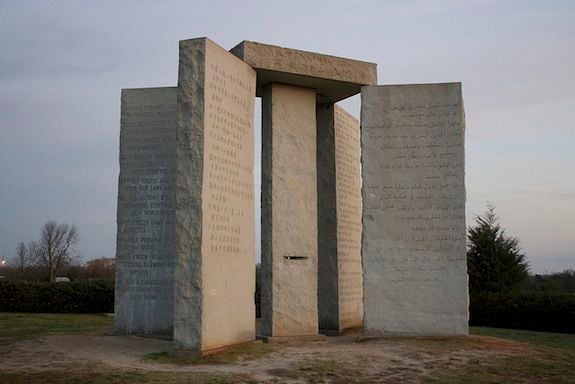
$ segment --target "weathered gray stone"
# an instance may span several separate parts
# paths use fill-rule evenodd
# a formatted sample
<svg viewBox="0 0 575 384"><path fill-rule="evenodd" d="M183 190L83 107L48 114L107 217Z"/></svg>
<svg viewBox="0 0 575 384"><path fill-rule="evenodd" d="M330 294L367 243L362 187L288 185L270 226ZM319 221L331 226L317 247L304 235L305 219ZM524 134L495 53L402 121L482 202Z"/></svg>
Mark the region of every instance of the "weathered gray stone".
<svg viewBox="0 0 575 384"><path fill-rule="evenodd" d="M317 94L318 103L330 103L338 101L359 93L362 85L377 85L377 65L373 63L281 47L249 41L243 41L230 51L243 60L257 71L257 94L261 97L264 86L273 83L279 83L315 89Z"/></svg>
<svg viewBox="0 0 575 384"><path fill-rule="evenodd" d="M117 233L115 311L115 332L122 334L156 334L171 335L173 326L174 257L174 203L176 116L176 87L164 88L124 89L122 93L121 108L120 165L117 219L118 229Z"/></svg>
<svg viewBox="0 0 575 384"><path fill-rule="evenodd" d="M465 196L464 175L464 112L460 83L441 84L370 86L362 88L362 157L364 217L363 222L364 317L365 331L429 335L449 335L468 334L468 302L466 260Z"/></svg>
<svg viewBox="0 0 575 384"><path fill-rule="evenodd" d="M361 201L361 171L359 122L342 108L332 104L318 104L317 109L318 141L317 145L318 189L318 303L320 332L329 335L342 334L346 329L361 327L363 318L363 287L361 253L362 212Z"/></svg>
<svg viewBox="0 0 575 384"><path fill-rule="evenodd" d="M176 249L174 339L178 348L203 352L255 339L255 316L254 297L255 283L253 171L253 118L256 76L255 70L207 38L180 41L180 53L177 118Z"/></svg>
<svg viewBox="0 0 575 384"><path fill-rule="evenodd" d="M278 84L270 84L264 90L262 102L262 274L262 334L273 337L318 336L317 296L317 219L316 156L316 95L314 90Z"/></svg>

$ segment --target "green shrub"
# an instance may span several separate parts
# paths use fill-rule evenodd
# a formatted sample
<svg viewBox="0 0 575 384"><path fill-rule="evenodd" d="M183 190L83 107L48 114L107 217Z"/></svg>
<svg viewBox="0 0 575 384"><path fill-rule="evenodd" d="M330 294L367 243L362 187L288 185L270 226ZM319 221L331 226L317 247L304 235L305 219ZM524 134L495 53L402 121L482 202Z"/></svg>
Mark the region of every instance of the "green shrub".
<svg viewBox="0 0 575 384"><path fill-rule="evenodd" d="M525 292L521 293L507 294L496 293L475 295L471 297L470 310L470 326L480 326L566 333L575 333L575 295L571 294L553 293Z"/></svg>
<svg viewBox="0 0 575 384"><path fill-rule="evenodd" d="M6 281L0 282L0 312L26 312L49 313L112 313L114 309L114 281L102 280L100 281L86 281L55 283L49 283L18 281Z"/></svg>

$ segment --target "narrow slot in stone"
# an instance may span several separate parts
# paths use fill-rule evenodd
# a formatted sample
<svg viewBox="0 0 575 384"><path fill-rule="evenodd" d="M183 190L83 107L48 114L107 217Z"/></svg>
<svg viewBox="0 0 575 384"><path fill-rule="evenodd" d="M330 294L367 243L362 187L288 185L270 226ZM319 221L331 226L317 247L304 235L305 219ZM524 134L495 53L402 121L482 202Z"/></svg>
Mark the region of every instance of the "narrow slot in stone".
<svg viewBox="0 0 575 384"><path fill-rule="evenodd" d="M285 259L290 260L301 260L308 259L308 257L306 256L284 256Z"/></svg>

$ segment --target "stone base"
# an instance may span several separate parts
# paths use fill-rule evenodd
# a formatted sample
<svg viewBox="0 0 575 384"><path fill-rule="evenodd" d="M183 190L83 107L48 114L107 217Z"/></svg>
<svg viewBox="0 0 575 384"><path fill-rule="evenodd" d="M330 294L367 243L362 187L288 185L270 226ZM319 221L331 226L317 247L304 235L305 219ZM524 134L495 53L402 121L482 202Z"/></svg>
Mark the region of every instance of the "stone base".
<svg viewBox="0 0 575 384"><path fill-rule="evenodd" d="M327 341L326 335L322 335L318 334L319 335L309 335L287 336L272 336L258 335L256 336L258 340L262 340L266 343L271 343L275 344L284 343L312 342L323 342Z"/></svg>

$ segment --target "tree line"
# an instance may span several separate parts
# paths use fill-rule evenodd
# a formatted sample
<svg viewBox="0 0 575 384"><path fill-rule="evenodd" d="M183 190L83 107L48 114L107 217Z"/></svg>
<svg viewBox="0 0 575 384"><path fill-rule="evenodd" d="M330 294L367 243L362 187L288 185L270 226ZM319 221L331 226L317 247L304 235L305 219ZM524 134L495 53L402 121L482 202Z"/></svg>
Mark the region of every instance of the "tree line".
<svg viewBox="0 0 575 384"><path fill-rule="evenodd" d="M36 281L47 281L54 282L56 277L63 276L73 279L98 278L113 278L115 271L115 258L101 258L89 261L85 265L80 263L80 254L76 248L80 238L79 233L75 225L70 225L66 223L59 223L53 219L43 225L38 240L18 243L16 254L3 269L1 273L5 278L13 278Z"/></svg>
<svg viewBox="0 0 575 384"><path fill-rule="evenodd" d="M508 234L501 226L493 205L488 203L486 211L475 218L475 224L467 229L467 259L469 279L469 290L471 298L488 293L510 293L524 291L575 293L575 270L567 270L557 273L542 275L531 275L528 262L520 247L519 239ZM38 240L18 244L15 257L10 260L8 265L3 267L0 274L10 278L40 281L55 281L56 276L65 276L73 280L95 278L113 279L115 272L115 259L102 257L80 265L80 255L76 248L80 238L76 226L50 220L43 225Z"/></svg>

